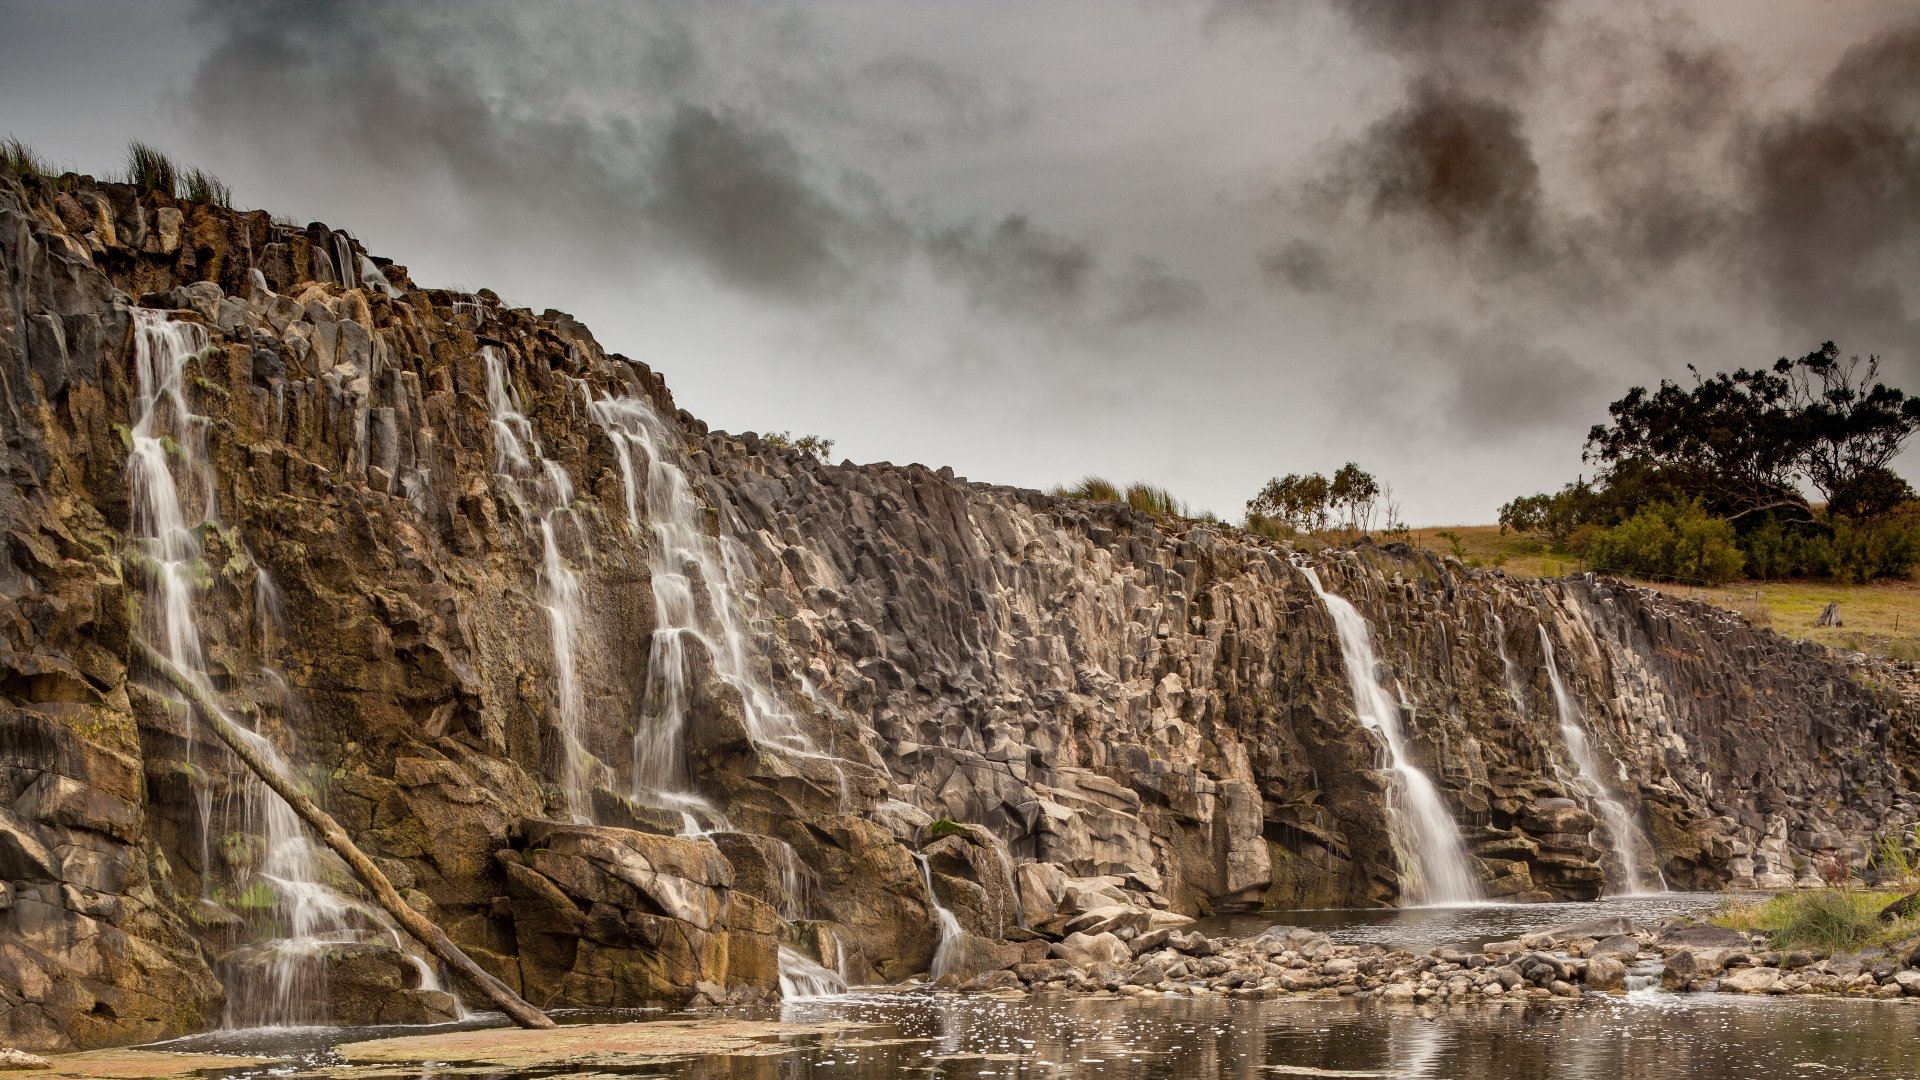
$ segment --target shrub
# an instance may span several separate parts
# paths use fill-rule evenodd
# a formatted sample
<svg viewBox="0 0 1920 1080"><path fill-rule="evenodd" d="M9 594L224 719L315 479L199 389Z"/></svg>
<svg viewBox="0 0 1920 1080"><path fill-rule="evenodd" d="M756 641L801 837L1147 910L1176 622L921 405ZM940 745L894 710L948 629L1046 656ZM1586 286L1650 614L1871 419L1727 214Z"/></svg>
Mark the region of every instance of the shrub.
<svg viewBox="0 0 1920 1080"><path fill-rule="evenodd" d="M1272 540L1281 541L1290 540L1298 536L1298 530L1282 519L1255 513L1250 513L1246 516L1244 528L1248 531Z"/></svg>
<svg viewBox="0 0 1920 1080"><path fill-rule="evenodd" d="M1658 505L1644 508L1622 523L1594 534L1586 546L1586 555L1596 569L1653 578L1712 584L1729 580L1739 575L1745 562L1730 522L1707 515L1697 502L1678 505Z"/></svg>
<svg viewBox="0 0 1920 1080"><path fill-rule="evenodd" d="M1899 934L1903 928L1883 924L1878 914L1892 896L1863 891L1832 887L1777 895L1760 904L1730 908L1712 921L1741 931L1766 931L1780 948L1801 948L1825 954L1857 950Z"/></svg>
<svg viewBox="0 0 1920 1080"><path fill-rule="evenodd" d="M835 441L811 434L794 437L790 431L767 433L761 437L763 442L778 449L797 451L814 457L822 462L829 462Z"/></svg>

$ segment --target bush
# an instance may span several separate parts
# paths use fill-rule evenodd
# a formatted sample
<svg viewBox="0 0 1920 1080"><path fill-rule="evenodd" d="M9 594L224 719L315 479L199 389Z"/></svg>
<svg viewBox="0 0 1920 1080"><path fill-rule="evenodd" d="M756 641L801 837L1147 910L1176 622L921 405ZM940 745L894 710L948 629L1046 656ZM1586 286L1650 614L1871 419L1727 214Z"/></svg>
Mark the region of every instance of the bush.
<svg viewBox="0 0 1920 1080"><path fill-rule="evenodd" d="M1776 895L1760 904L1735 907L1714 918L1714 923L1745 931L1765 931L1779 948L1804 948L1823 955L1857 950L1901 934L1906 928L1881 921L1879 913L1893 895L1841 888L1826 888Z"/></svg>
<svg viewBox="0 0 1920 1080"><path fill-rule="evenodd" d="M1075 498L1095 502L1124 502L1125 498L1118 487L1105 479L1093 476L1087 476L1074 485L1056 488L1054 494L1062 497Z"/></svg>
<svg viewBox="0 0 1920 1080"><path fill-rule="evenodd" d="M1827 526L1790 524L1771 519L1749 532L1740 542L1746 553L1748 574L1763 579L1818 577L1859 584L1877 578L1904 577L1920 563L1920 504L1908 503L1882 516L1867 520L1836 518Z"/></svg>
<svg viewBox="0 0 1920 1080"><path fill-rule="evenodd" d="M230 207L232 202L232 192L229 186L212 174L195 167L185 173L183 194L186 199L221 207Z"/></svg>
<svg viewBox="0 0 1920 1080"><path fill-rule="evenodd" d="M1730 522L1707 515L1697 502L1678 505L1655 505L1643 509L1621 524L1594 533L1585 545L1587 558L1597 570L1685 582L1715 584L1738 577L1745 561Z"/></svg>

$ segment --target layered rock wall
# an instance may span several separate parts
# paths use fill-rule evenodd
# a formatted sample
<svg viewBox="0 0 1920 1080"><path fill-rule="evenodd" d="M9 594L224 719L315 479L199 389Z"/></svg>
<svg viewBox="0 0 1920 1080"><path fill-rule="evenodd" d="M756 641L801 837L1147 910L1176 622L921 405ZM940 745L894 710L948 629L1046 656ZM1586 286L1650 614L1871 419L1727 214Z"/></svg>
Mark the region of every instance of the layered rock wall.
<svg viewBox="0 0 1920 1080"><path fill-rule="evenodd" d="M926 972L939 945L937 902L968 930L968 970L1038 958L1074 912L1134 902L1191 914L1239 907L1393 903L1399 893L1379 748L1357 723L1332 625L1292 560L1306 558L1366 615L1418 755L1462 823L1493 895L1584 897L1622 884L1590 792L1574 782L1544 666L1543 625L1612 792L1642 824L1644 860L1677 887L1792 883L1859 854L1873 832L1915 820L1913 711L1900 673L1784 639L1717 610L1606 581L1516 581L1402 548L1299 553L1227 528L982 484L918 466L827 464L747 435L716 433L675 407L662 378L603 349L570 317L508 308L494 297L423 290L342 234L84 180L0 180L0 520L0 1041L46 1048L136 1041L217 1024L224 959L274 933L244 903L257 857L231 807L242 780L132 658L147 568L132 543L127 465L135 305L204 325L213 345L186 372L216 478L195 602L217 691L296 761L305 781L416 904L501 977L543 1005L749 1000L775 991L780 942L840 957L856 981ZM661 745L651 496L588 403L628 400L660 421L662 461L684 478L739 579L735 593L693 586L699 620L734 617L745 667L709 662L719 634L688 633L687 725L674 746L687 791L636 790L635 737ZM559 507L536 512L505 482L483 348L518 394ZM567 721L551 628L542 523L584 598L573 647L579 721ZM806 736L769 743L742 692L769 693Z"/></svg>

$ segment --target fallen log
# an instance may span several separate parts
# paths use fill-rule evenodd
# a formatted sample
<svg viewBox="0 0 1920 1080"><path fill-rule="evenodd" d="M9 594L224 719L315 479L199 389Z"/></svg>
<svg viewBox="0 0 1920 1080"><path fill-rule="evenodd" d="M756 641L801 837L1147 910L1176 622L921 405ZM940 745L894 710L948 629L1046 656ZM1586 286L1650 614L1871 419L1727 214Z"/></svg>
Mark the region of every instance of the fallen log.
<svg viewBox="0 0 1920 1080"><path fill-rule="evenodd" d="M208 691L144 642L134 642L140 658L180 692L221 741L316 832L324 843L342 858L372 894L376 902L410 935L481 991L513 1021L524 1028L552 1028L554 1021L472 960L436 925L406 903L380 868L351 840L344 829L256 750L242 730L224 712Z"/></svg>

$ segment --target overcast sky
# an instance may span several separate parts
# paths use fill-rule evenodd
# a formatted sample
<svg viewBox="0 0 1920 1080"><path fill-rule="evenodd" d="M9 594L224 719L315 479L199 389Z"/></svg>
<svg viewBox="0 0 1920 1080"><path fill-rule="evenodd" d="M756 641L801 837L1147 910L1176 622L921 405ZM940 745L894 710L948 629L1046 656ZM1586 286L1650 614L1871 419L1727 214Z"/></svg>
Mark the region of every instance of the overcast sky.
<svg viewBox="0 0 1920 1080"><path fill-rule="evenodd" d="M0 125L61 165L96 174L119 169L127 139L145 139L228 180L239 203L345 228L427 285L493 289L511 304L573 312L606 344L662 371L683 406L725 430L817 432L854 460L948 464L972 478L1045 487L1089 474L1164 484L1196 506L1234 519L1267 476L1358 462L1391 483L1414 524L1490 521L1500 502L1575 476L1584 432L1629 385L1807 353L1824 340L1883 357L1895 382L1920 390L1920 6L1908 0L1430 0L664 4L0 3Z"/></svg>

